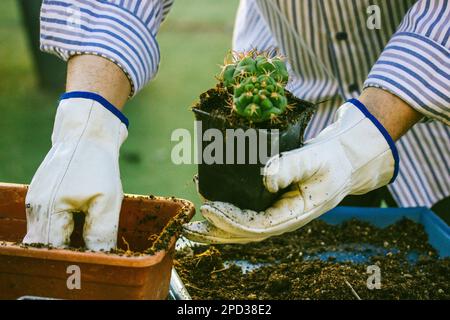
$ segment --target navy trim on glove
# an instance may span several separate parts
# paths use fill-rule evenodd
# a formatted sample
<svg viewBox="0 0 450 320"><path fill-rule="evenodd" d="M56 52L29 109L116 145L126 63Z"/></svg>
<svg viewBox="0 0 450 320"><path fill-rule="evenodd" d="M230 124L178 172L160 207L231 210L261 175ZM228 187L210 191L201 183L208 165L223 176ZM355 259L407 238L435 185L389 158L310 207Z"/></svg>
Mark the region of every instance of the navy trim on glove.
<svg viewBox="0 0 450 320"><path fill-rule="evenodd" d="M68 92L61 95L60 100L68 99L73 98L81 98L90 99L96 101L111 112L117 117L121 120L122 124L123 122L128 129L129 123L129 121L125 115L111 103L101 96L97 94L92 92L78 91L71 91L73 92Z"/></svg>
<svg viewBox="0 0 450 320"><path fill-rule="evenodd" d="M349 99L347 102L351 103L359 109L377 128L386 140L391 150L394 160L394 171L393 176L390 181L389 184L395 181L398 174L399 168L399 164L400 160L397 148L396 149L395 143L387 131L383 126L369 111L362 102L356 99Z"/></svg>

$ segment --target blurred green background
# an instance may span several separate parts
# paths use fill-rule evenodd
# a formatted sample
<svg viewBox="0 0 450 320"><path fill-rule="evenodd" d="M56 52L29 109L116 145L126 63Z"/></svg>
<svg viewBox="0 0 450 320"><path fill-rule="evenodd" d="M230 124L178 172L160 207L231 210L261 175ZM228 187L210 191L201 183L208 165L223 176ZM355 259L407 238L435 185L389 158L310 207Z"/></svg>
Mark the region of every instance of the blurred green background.
<svg viewBox="0 0 450 320"><path fill-rule="evenodd" d="M193 132L193 116L188 109L201 93L214 85L218 67L231 44L232 31L238 0L217 1L205 0L177 0L160 30L158 37L162 57L158 75L144 90L127 104L125 112L130 121L129 136L121 150L121 175L125 193L148 194L182 197L193 201L198 209L200 202L191 178L196 171L196 165L174 165L170 157L172 148L175 144L170 141L172 131L177 128L185 128ZM15 0L1 0L0 5L0 129L0 182L29 183L40 163L51 146L50 138L58 97L62 92L50 92L39 89L35 68L18 4Z"/></svg>

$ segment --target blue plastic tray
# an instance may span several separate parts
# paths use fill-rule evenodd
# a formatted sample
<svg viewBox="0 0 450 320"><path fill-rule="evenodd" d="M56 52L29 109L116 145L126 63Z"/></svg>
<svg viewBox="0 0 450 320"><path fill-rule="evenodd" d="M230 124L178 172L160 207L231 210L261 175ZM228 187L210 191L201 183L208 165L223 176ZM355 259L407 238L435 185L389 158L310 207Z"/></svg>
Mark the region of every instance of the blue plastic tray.
<svg viewBox="0 0 450 320"><path fill-rule="evenodd" d="M330 224L339 224L347 220L354 218L368 222L378 227L383 228L398 221L405 217L415 222L422 224L429 238L429 242L436 250L441 258L450 256L450 227L433 212L429 209L420 207L414 208L375 208L353 207L337 207L322 216L320 219Z"/></svg>

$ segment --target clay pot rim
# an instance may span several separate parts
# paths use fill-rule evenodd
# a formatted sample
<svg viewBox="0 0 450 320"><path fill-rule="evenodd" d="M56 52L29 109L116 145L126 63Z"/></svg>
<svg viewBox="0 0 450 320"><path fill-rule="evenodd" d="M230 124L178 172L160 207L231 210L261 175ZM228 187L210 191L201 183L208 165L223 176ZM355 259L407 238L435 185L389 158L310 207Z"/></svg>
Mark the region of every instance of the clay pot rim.
<svg viewBox="0 0 450 320"><path fill-rule="evenodd" d="M159 264L166 254L174 248L176 240L176 236L172 236L166 248L159 250L153 254L147 254L143 253L138 256L127 256L114 253L100 252L92 252L88 251L82 252L61 248L42 248L28 247L24 248L24 245L13 242L4 241L0 242L0 255L6 255L26 257L40 259L63 261L77 263L93 264L117 266L141 268ZM179 217L183 215L187 216L188 220L192 218L195 212L193 203L184 199L173 197L167 197L148 195L124 194L124 198L149 199L153 201L173 201L181 204L179 213L173 217ZM28 185L0 182L0 187L19 188L23 188L27 189Z"/></svg>
<svg viewBox="0 0 450 320"><path fill-rule="evenodd" d="M139 256L126 256L113 253L99 252L92 252L88 251L82 252L59 248L43 248L25 247L22 245L11 242L0 242L0 255L8 255L41 259L62 261L69 262L117 266L136 267L146 267L157 264L163 259L166 254L167 250L161 250L152 255L148 254L143 254ZM175 242L175 237L173 237L168 246L169 249L173 247Z"/></svg>

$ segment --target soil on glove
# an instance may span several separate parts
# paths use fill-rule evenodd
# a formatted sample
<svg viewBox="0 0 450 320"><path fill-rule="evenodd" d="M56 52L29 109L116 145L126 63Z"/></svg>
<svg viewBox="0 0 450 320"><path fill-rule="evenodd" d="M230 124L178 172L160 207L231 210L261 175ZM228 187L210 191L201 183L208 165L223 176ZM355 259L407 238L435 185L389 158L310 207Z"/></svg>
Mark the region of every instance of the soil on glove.
<svg viewBox="0 0 450 320"><path fill-rule="evenodd" d="M395 299L450 299L450 258L440 259L435 251L428 243L427 236L422 225L404 219L383 229L358 220L351 220L336 226L317 220L296 231L266 240L262 242L243 245L220 245L187 247L176 253L175 267L191 295L193 299ZM381 289L369 289L367 283L373 272L367 274L368 266L378 266L381 274ZM346 261L339 255L349 251L356 252L354 259L361 258L359 263ZM258 268L245 271L238 265L243 261L247 261Z"/></svg>

